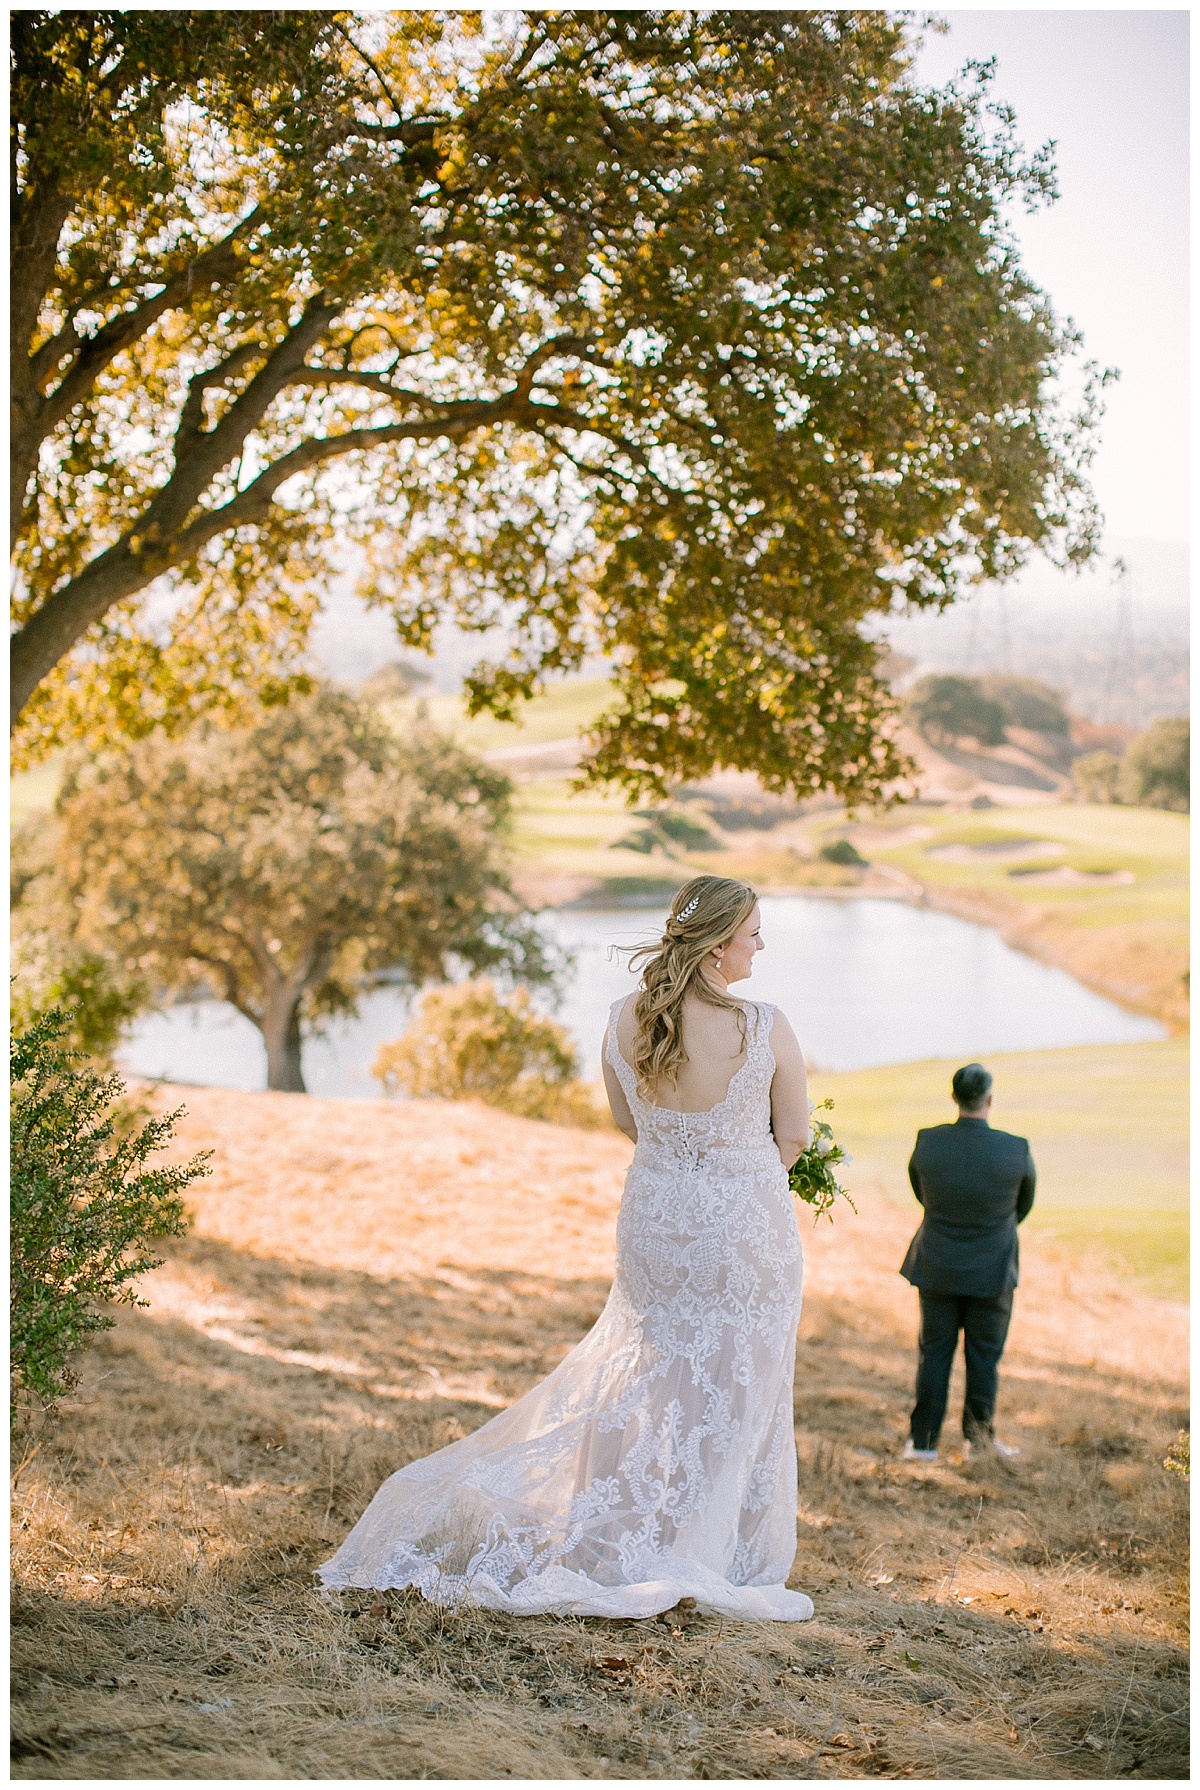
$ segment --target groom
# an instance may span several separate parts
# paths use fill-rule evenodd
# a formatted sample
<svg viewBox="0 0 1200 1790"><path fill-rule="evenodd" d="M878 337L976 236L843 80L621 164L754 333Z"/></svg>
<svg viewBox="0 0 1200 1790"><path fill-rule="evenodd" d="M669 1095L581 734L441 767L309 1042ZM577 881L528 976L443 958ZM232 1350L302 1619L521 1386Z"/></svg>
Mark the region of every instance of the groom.
<svg viewBox="0 0 1200 1790"><path fill-rule="evenodd" d="M919 1130L908 1176L925 1215L899 1271L920 1293L919 1361L910 1435L903 1458L934 1462L946 1406L949 1381L960 1329L964 1336L967 1384L962 1429L969 1449L990 1447L1007 1459L1020 1451L995 1439L993 1429L1000 1360L1006 1339L1018 1273L1017 1227L1033 1206L1036 1176L1027 1140L990 1127L992 1075L976 1062L956 1071L951 1090L959 1112L957 1122Z"/></svg>

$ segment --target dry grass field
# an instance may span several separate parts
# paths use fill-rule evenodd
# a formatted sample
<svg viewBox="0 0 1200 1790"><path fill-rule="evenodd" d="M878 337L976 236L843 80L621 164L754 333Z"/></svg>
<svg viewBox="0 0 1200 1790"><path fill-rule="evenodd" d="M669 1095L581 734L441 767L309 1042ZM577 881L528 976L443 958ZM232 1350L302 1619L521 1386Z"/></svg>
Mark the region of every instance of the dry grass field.
<svg viewBox="0 0 1200 1790"><path fill-rule="evenodd" d="M1002 1390L1002 1430L1024 1448L1018 1463L962 1461L951 1422L938 1466L899 1464L912 1378L915 1297L895 1273L911 1218L869 1193L833 1227L804 1225L809 1270L795 1381L801 1493L794 1583L813 1594L818 1614L808 1626L739 1624L683 1609L642 1622L536 1619L437 1610L406 1594L319 1596L310 1580L388 1471L476 1426L548 1371L595 1319L606 1293L627 1143L615 1133L566 1131L468 1105L369 1103L200 1089L154 1091L189 1105L179 1148L213 1147L216 1172L195 1190L196 1226L145 1285L150 1309L126 1313L85 1359L82 1383L56 1424L35 1429L17 1462L14 1775L47 1779L1186 1778L1186 1486L1162 1470L1164 1451L1186 1417L1184 1310L1029 1246Z"/></svg>

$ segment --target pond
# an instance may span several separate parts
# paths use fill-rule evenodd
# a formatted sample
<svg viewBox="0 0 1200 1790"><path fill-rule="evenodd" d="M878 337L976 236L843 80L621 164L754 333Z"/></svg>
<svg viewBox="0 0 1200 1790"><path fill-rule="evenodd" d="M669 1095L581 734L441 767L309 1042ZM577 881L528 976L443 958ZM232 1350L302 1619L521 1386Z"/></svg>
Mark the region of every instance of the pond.
<svg viewBox="0 0 1200 1790"><path fill-rule="evenodd" d="M979 1058L995 1052L1158 1039L1168 1035L1158 1021L1128 1012L1059 971L1009 947L990 929L899 900L765 895L761 902L764 949L757 959L753 977L734 992L776 1002L791 1020L812 1066L843 1070L935 1057ZM257 1029L223 1002L210 1001L175 1007L140 1020L119 1056L128 1072L193 1083L251 1089L266 1086L265 1055ZM599 1047L610 1003L636 985L614 946L632 946L660 935L667 908L632 910L552 910L541 921L552 937L575 952L576 966L558 1016L579 1042L584 1076L599 1075ZM401 990L381 987L362 1000L359 1016L304 1044L306 1086L314 1094L375 1097L381 1092L370 1071L379 1045L398 1036L406 1024L408 999Z"/></svg>

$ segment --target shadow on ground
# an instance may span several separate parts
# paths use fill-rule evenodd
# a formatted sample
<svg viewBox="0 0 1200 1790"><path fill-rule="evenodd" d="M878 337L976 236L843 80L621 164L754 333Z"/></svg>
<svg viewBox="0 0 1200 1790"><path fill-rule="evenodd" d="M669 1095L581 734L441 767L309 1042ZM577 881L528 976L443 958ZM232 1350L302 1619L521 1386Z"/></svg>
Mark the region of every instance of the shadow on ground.
<svg viewBox="0 0 1200 1790"><path fill-rule="evenodd" d="M1187 1490L1160 1469L1166 1447L1184 1418L1171 1396L1108 1372L1013 1363L1005 1398L1027 1446L1019 1464L963 1463L952 1444L938 1467L906 1468L895 1461L909 1399L911 1346L882 1313L851 1313L828 1297L808 1299L798 1351L796 1413L802 1478L795 1583L814 1594L818 1617L808 1626L736 1624L681 1609L650 1621L615 1623L438 1611L407 1594L319 1596L310 1580L389 1471L473 1429L551 1369L597 1317L606 1283L452 1267L399 1279L271 1260L191 1237L150 1282L151 1310L127 1313L87 1357L84 1382L57 1424L31 1433L17 1469L14 1774L19 1778L998 1778L1187 1777L1185 1616L1179 1567L1186 1541Z"/></svg>

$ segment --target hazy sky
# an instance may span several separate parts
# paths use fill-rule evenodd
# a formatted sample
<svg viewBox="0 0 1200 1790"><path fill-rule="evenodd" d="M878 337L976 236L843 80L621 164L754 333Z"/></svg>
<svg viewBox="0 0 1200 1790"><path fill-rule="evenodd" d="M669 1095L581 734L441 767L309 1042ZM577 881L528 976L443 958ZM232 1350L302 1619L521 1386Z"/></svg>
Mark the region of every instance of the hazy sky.
<svg viewBox="0 0 1200 1790"><path fill-rule="evenodd" d="M1055 205L1014 219L1027 272L1084 331L1086 356L1121 369L1121 380L1109 388L1101 444L1091 474L1111 536L1183 541L1188 538L1188 13L1181 11L948 10L939 14L951 27L945 36L928 35L918 63L918 77L941 84L968 60L996 59L995 96L1014 107L1022 140L1031 147L1055 139L1061 198Z"/></svg>

